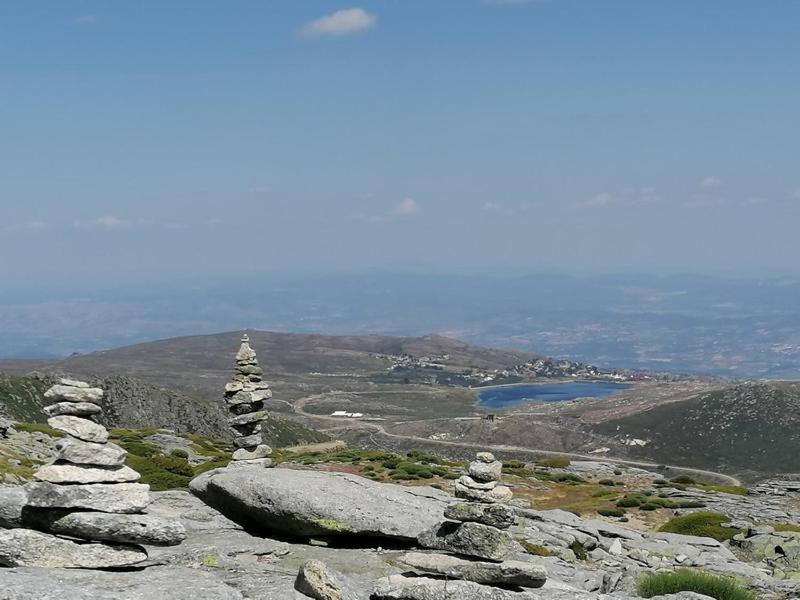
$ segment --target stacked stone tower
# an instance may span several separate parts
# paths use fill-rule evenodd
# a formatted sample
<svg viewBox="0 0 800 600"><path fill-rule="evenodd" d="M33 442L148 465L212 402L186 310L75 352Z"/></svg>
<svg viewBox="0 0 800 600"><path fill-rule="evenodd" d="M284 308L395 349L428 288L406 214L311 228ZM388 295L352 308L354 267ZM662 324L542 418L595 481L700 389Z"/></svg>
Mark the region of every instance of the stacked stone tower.
<svg viewBox="0 0 800 600"><path fill-rule="evenodd" d="M476 460L470 463L468 473L457 480L455 486L455 496L470 501L489 503L510 501L512 497L512 493L509 487L499 484L502 473L502 463L496 460L492 454L487 452L481 452L476 455Z"/></svg>
<svg viewBox="0 0 800 600"><path fill-rule="evenodd" d="M181 523L143 514L150 502L149 485L138 483L139 474L124 464L127 454L124 449L108 441L109 434L105 427L91 419L102 411L100 404L104 391L79 381L62 379L45 393L45 398L54 403L44 408L50 426L66 435L56 441L56 460L38 469L33 476L37 480L25 486L27 501L22 513L22 528L8 531L3 541L5 560L20 566L31 565L94 568L123 567L145 561L149 555L140 544L177 545L186 537Z"/></svg>
<svg viewBox="0 0 800 600"><path fill-rule="evenodd" d="M477 460L470 464L467 485L456 483L456 495L469 501L448 505L444 512L445 522L419 535L417 540L421 547L447 552L451 554L409 553L399 557L399 562L412 573L425 576L429 575L479 584L474 590L468 586L462 591L472 591L478 598L478 589L484 593L481 598L497 597L492 589L513 587L532 588L542 587L547 579L546 570L540 566L508 559L512 554L520 550L517 543L507 530L515 524L514 509L500 500L511 500L512 494L509 488L499 485L502 465L490 452L477 453ZM460 597L460 584L456 583L452 591L454 597ZM407 581L402 579L398 583L413 583L413 578Z"/></svg>
<svg viewBox="0 0 800 600"><path fill-rule="evenodd" d="M264 401L271 398L272 394L268 384L262 380L263 370L259 367L256 352L249 346L249 336L244 333L236 359L236 371L231 380L225 387L225 402L231 414L228 423L232 432L236 449L233 454L231 466L248 465L257 465L268 466L271 462L268 457L273 452L270 447L262 443L262 423L267 416L264 406Z"/></svg>

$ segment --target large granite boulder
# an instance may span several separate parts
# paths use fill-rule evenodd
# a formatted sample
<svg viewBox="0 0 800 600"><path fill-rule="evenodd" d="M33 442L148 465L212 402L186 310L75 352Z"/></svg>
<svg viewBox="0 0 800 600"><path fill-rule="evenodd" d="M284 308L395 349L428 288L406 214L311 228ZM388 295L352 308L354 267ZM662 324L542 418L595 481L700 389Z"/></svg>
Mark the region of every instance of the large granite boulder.
<svg viewBox="0 0 800 600"><path fill-rule="evenodd" d="M445 551L465 556L479 558L495 562L500 562L504 560L514 551L518 549L518 545L508 532L486 525L474 522L459 523L448 521L435 526L421 533L417 539L419 544L423 547Z"/></svg>
<svg viewBox="0 0 800 600"><path fill-rule="evenodd" d="M199 476L190 483L190 491L208 504L240 524L262 531L272 531L295 536L360 535L414 540L424 531L438 525L450 497L441 491L427 487L403 487L392 484L383 484L350 474L282 469L241 468L214 470Z"/></svg>
<svg viewBox="0 0 800 600"><path fill-rule="evenodd" d="M22 487L14 485L0 484L0 528L10 528L22 526L22 512L27 502L27 495Z"/></svg>

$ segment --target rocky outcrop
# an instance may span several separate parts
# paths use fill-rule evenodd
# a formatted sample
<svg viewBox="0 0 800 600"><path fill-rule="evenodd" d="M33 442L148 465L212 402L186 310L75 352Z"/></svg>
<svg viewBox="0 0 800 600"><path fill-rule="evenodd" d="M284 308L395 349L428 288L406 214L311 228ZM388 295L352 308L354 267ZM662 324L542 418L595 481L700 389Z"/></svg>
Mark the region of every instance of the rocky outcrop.
<svg viewBox="0 0 800 600"><path fill-rule="evenodd" d="M211 471L196 478L189 484L191 492L233 520L253 528L295 536L373 536L401 539L413 541L424 531L438 525L449 495L429 487L403 487L391 484L382 484L351 474L283 469L227 469Z"/></svg>
<svg viewBox="0 0 800 600"><path fill-rule="evenodd" d="M434 575L450 579L470 581L477 583L496 586L511 587L539 588L545 584L547 577L547 572L544 567L527 562L517 561L508 561L501 563L497 563L468 560L446 555L415 552L404 554L399 560L400 565L407 571L420 575Z"/></svg>
<svg viewBox="0 0 800 600"><path fill-rule="evenodd" d="M242 338L240 348L236 356L237 369L231 380L225 387L225 402L231 414L227 421L236 449L232 457L232 466L269 466L272 461L268 458L272 451L269 446L262 444L262 423L267 417L263 402L273 396L268 384L262 380L263 370L259 367L256 352L249 346L249 338L246 333Z"/></svg>
<svg viewBox="0 0 800 600"><path fill-rule="evenodd" d="M106 428L90 419L80 405L101 402L104 390L91 387L86 383L63 379L43 395L55 403L44 410L59 407L59 415L48 419L48 425L68 435L56 444L57 460L39 468L34 474L36 481L27 485L23 491L24 503L20 511L14 510L2 520L17 528L3 533L0 563L12 566L36 566L94 568L125 567L147 560L147 552L139 544L178 544L184 539L185 533L180 523L140 514L150 503L149 486L137 483L140 474L123 464L127 452L112 444L107 444L108 434ZM68 540L57 536L68 536L80 541Z"/></svg>

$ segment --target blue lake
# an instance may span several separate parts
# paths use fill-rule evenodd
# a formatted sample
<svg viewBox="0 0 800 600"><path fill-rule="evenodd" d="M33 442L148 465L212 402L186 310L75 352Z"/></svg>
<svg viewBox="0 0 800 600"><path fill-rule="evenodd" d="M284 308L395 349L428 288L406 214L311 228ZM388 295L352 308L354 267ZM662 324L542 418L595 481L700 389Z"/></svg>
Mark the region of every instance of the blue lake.
<svg viewBox="0 0 800 600"><path fill-rule="evenodd" d="M630 384L601 381L579 381L571 382L540 384L530 384L491 388L479 391L480 404L483 408L498 409L509 408L530 402L548 403L555 402L563 402L585 397L594 398L604 398L632 387Z"/></svg>

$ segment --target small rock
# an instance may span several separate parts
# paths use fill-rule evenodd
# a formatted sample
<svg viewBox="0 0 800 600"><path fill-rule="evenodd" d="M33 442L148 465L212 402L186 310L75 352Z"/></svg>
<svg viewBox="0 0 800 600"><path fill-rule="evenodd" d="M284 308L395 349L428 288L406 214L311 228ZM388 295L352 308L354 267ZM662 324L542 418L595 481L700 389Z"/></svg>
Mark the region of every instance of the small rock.
<svg viewBox="0 0 800 600"><path fill-rule="evenodd" d="M140 474L128 466L106 467L83 465L74 465L67 463L56 463L40 467L34 474L34 479L59 484L123 483L136 481L140 479Z"/></svg>
<svg viewBox="0 0 800 600"><path fill-rule="evenodd" d="M83 402L96 403L102 399L104 395L103 389L98 388L80 387L69 385L54 385L44 393L44 398L54 402Z"/></svg>
<svg viewBox="0 0 800 600"><path fill-rule="evenodd" d="M50 417L47 422L50 427L68 434L83 441L99 443L103 443L107 442L109 434L105 427L94 422L83 418L66 415Z"/></svg>
<svg viewBox="0 0 800 600"><path fill-rule="evenodd" d="M73 438L61 438L54 442L58 459L69 463L112 467L123 465L127 456L127 451L114 443L99 444L90 442L86 442Z"/></svg>
<svg viewBox="0 0 800 600"><path fill-rule="evenodd" d="M545 567L531 563L516 561L506 561L501 563L483 562L468 560L441 554L407 553L398 559L404 567L408 567L415 573L421 575L431 574L444 576L450 579L465 580L483 584L505 586L517 586L531 588L538 588L543 586L547 579L547 572Z"/></svg>
<svg viewBox="0 0 800 600"><path fill-rule="evenodd" d="M486 463L492 463L496 461L495 457L492 453L488 452L478 452L476 455L476 459L481 462Z"/></svg>
<svg viewBox="0 0 800 600"><path fill-rule="evenodd" d="M22 526L22 511L27 502L27 495L22 487L14 485L6 485L0 484L0 528L13 528Z"/></svg>
<svg viewBox="0 0 800 600"><path fill-rule="evenodd" d="M49 417L61 415L88 416L99 414L103 409L97 404L86 402L60 402L44 407L43 412Z"/></svg>
<svg viewBox="0 0 800 600"><path fill-rule="evenodd" d="M510 553L516 549L517 545L508 533L489 526L474 522L456 523L449 521L420 534L417 539L418 543L422 546L428 548L447 551L457 554L498 562L503 561Z"/></svg>
<svg viewBox="0 0 800 600"><path fill-rule="evenodd" d="M496 461L487 463L487 462L478 461L470 464L469 467L469 476L474 480L481 482L486 482L499 481L502 474L502 462Z"/></svg>
<svg viewBox="0 0 800 600"><path fill-rule="evenodd" d="M459 502L448 506L444 512L444 516L448 519L465 522L476 522L502 529L508 529L515 521L515 516L514 511L511 507L501 504L483 504Z"/></svg>
<svg viewBox="0 0 800 600"><path fill-rule="evenodd" d="M295 586L298 591L316 600L344 600L344 596L342 592L341 587L323 562L315 560L309 560L300 567Z"/></svg>
<svg viewBox="0 0 800 600"><path fill-rule="evenodd" d="M252 450L241 448L237 450L233 453L232 458L234 461L245 460L252 460L264 458L268 458L272 454L273 450L270 446L264 444L260 444Z"/></svg>
<svg viewBox="0 0 800 600"><path fill-rule="evenodd" d="M113 513L137 513L142 511L150 504L149 485L134 483L71 485L59 485L48 482L33 482L24 486L28 496L28 506L43 508L70 508L92 510Z"/></svg>

